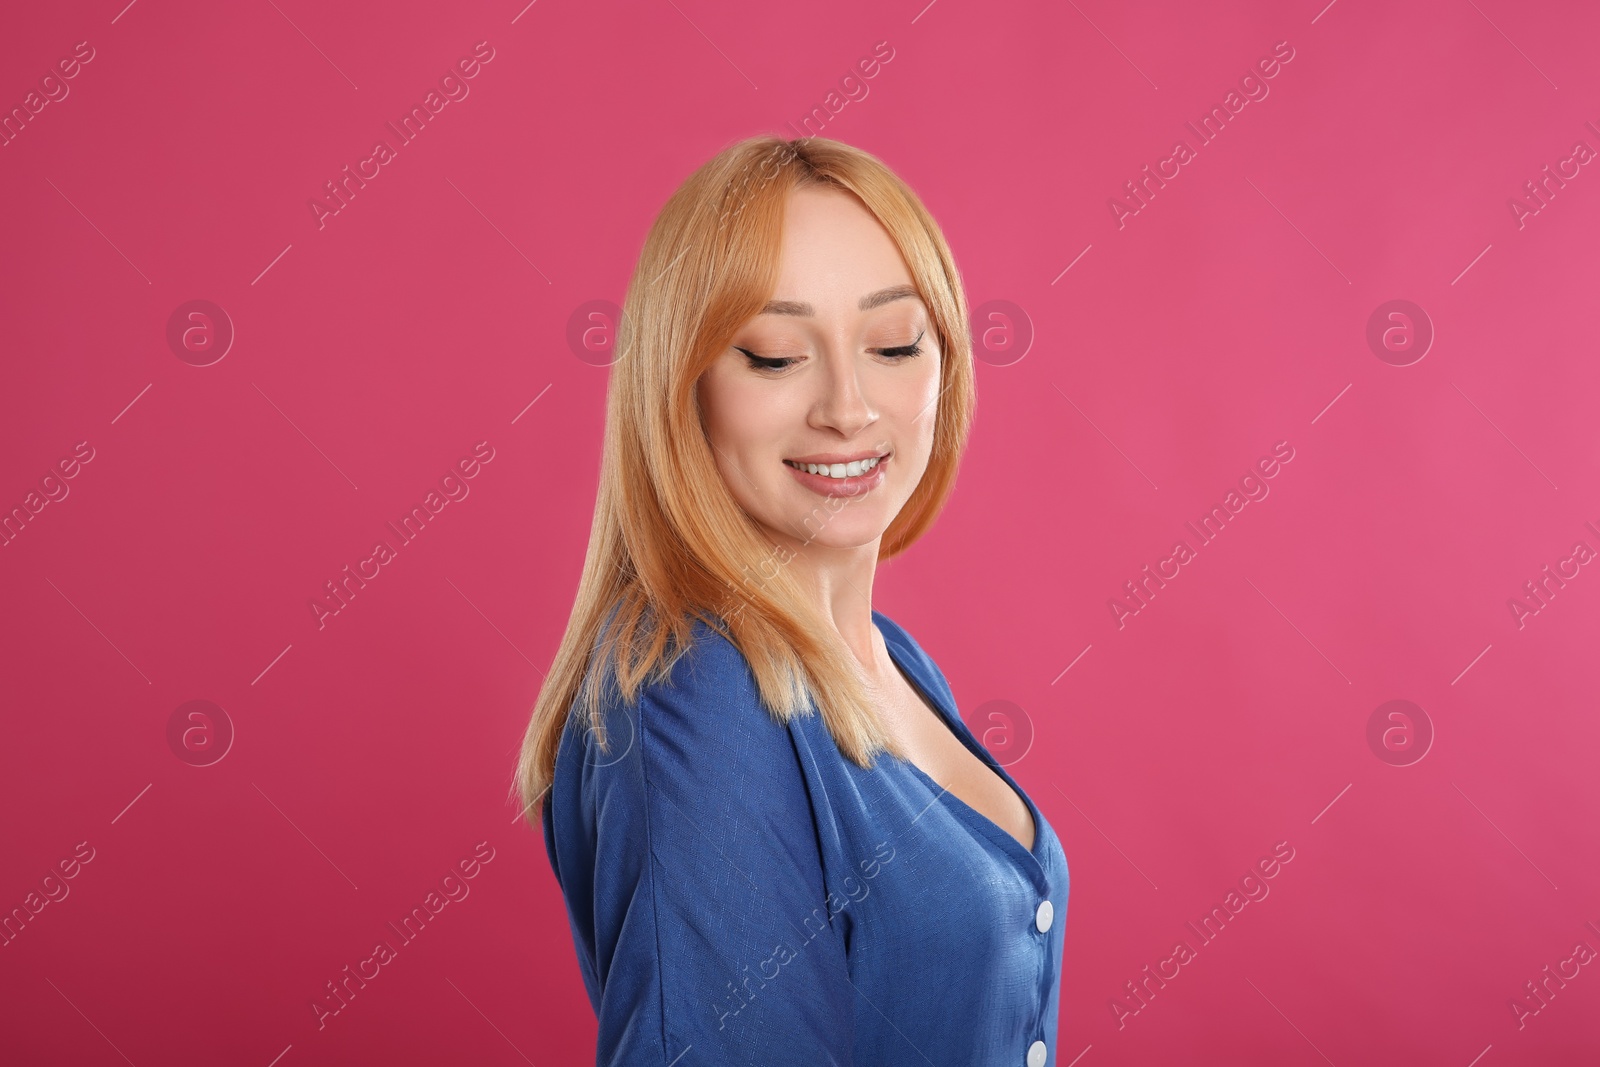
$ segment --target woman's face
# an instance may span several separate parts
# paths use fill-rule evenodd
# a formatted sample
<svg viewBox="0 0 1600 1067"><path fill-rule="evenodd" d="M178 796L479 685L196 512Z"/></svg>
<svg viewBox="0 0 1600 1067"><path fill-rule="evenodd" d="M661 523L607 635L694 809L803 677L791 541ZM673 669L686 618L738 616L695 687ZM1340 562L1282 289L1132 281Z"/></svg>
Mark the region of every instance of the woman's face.
<svg viewBox="0 0 1600 1067"><path fill-rule="evenodd" d="M737 502L781 545L851 548L875 544L918 485L931 453L942 357L928 310L916 293L909 270L888 232L852 193L810 186L791 193L786 210L776 293L763 311L747 322L697 383L703 419L719 471Z"/></svg>

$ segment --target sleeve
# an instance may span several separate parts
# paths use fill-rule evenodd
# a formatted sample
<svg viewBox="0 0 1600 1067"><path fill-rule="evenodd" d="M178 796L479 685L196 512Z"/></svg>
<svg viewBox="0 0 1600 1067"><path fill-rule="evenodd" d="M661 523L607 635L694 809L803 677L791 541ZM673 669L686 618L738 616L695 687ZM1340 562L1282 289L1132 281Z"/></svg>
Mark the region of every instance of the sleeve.
<svg viewBox="0 0 1600 1067"><path fill-rule="evenodd" d="M597 1067L851 1066L855 1007L842 922L830 922L819 838L804 776L790 733L759 704L747 663L734 647L712 636L722 647L696 647L679 660L668 683L647 685L633 707L607 706L612 752L603 754L590 736L584 739L583 806L592 813L595 845L593 873L594 967L598 989Z"/></svg>

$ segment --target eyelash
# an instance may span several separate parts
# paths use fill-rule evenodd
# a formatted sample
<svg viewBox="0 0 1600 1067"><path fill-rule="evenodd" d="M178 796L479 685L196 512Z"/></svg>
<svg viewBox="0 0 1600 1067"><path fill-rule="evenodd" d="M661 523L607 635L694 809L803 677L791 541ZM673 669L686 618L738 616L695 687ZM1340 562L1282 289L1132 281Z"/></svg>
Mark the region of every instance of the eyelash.
<svg viewBox="0 0 1600 1067"><path fill-rule="evenodd" d="M746 356L751 368L761 370L784 370L795 361L795 357L762 357L744 348L733 346ZM909 345L875 350L881 355L896 360L913 358L921 354L922 350L920 343L924 335L919 333L918 338Z"/></svg>

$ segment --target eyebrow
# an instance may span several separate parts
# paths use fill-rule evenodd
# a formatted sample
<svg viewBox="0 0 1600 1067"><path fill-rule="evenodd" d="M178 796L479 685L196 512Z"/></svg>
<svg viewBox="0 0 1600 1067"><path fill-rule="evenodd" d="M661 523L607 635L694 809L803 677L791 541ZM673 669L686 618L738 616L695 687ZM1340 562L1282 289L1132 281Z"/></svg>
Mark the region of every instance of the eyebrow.
<svg viewBox="0 0 1600 1067"><path fill-rule="evenodd" d="M861 311L867 311L897 300L921 297L915 287L910 285L896 285L868 294L859 301L858 306ZM762 309L761 314L787 315L807 317L816 315L815 308L808 303L791 301L770 301Z"/></svg>

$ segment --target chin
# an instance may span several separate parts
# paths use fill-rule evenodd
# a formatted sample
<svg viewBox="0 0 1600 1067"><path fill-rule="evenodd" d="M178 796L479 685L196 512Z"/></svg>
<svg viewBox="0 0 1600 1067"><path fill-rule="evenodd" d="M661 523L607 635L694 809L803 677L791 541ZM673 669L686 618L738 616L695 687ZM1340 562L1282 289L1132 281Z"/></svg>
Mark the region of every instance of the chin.
<svg viewBox="0 0 1600 1067"><path fill-rule="evenodd" d="M819 528L814 522L809 528L802 522L792 526L792 535L809 547L836 549L852 549L869 545L882 536L889 524L887 518L863 515L846 517L842 515L833 518L826 525Z"/></svg>

